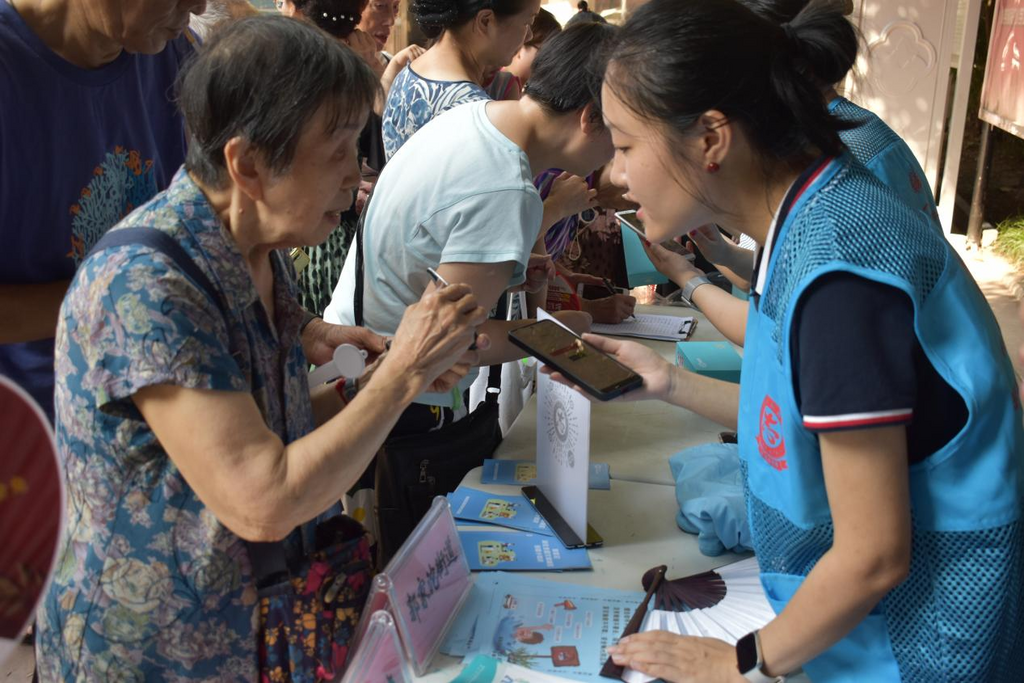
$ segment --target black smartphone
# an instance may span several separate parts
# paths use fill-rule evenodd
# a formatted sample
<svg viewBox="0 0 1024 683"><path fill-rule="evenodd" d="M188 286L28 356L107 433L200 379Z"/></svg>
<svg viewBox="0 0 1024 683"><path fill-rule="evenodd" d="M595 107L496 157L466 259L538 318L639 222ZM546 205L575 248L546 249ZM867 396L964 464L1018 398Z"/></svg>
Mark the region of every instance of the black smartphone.
<svg viewBox="0 0 1024 683"><path fill-rule="evenodd" d="M642 385L642 377L564 328L548 319L511 330L508 334L510 341L553 368L599 400L608 400Z"/></svg>

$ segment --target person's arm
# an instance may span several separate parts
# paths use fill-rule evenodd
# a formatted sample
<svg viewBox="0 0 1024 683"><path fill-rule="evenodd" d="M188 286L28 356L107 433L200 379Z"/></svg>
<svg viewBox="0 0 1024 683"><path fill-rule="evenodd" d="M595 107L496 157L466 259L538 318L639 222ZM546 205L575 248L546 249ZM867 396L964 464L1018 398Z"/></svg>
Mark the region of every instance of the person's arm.
<svg viewBox="0 0 1024 683"><path fill-rule="evenodd" d="M53 338L55 335L60 307L70 284L70 279L39 284L13 285L0 285L0 344L20 343Z"/></svg>
<svg viewBox="0 0 1024 683"><path fill-rule="evenodd" d="M748 304L718 287L709 283L699 287L693 291L692 301L712 324L718 330L731 342L740 346L744 345L747 320ZM691 278L704 274L689 259L658 244L645 242L644 248L656 269L682 288Z"/></svg>
<svg viewBox="0 0 1024 683"><path fill-rule="evenodd" d="M727 267L719 265L719 270L729 281L733 285L738 289L748 293L752 283L747 279L742 278L733 271Z"/></svg>
<svg viewBox="0 0 1024 683"><path fill-rule="evenodd" d="M469 285L477 296L481 306L488 310L492 309L504 291L512 275L515 263L511 261L497 263L443 263L436 270L449 283L463 283ZM480 332L486 332L491 341L491 347L479 354L479 365L483 366L512 361L522 357L524 352L509 341L506 336L510 330L528 324L532 324L535 320L512 321L496 320L488 320L480 326ZM582 312L566 311L557 313L556 317L575 331L581 333L589 329L590 316Z"/></svg>
<svg viewBox="0 0 1024 683"><path fill-rule="evenodd" d="M837 642L853 629L887 593L901 583L910 570L911 533L906 426L899 426L821 434L819 438L824 478L834 527L833 545L818 562L782 613L761 631L761 640L767 671L778 674L793 671Z"/></svg>
<svg viewBox="0 0 1024 683"><path fill-rule="evenodd" d="M547 304L548 283L556 271L552 260L548 254L542 231L531 251L530 263L528 263L526 276L527 280L524 286L526 290L527 308L530 315L535 315L537 308L545 308Z"/></svg>
<svg viewBox="0 0 1024 683"><path fill-rule="evenodd" d="M413 44L395 54L384 69L381 78L381 85L383 100L385 102L395 78L405 67L424 53L425 49L418 45ZM382 114L383 107L381 107L381 111L377 111L378 115Z"/></svg>
<svg viewBox="0 0 1024 683"><path fill-rule="evenodd" d="M911 533L906 434L906 427L900 426L822 434L820 440L823 471L834 528L834 543L813 568L784 610L759 632L766 673L785 676L828 649L855 628L888 592L904 580L910 568ZM673 683L686 683L711 680L744 682L744 678L738 674L735 648L715 639L686 637L660 632L651 632L628 637L609 649L615 662Z"/></svg>
<svg viewBox="0 0 1024 683"><path fill-rule="evenodd" d="M457 285L426 294L421 302L408 308L390 351L367 384L343 411L309 434L286 445L267 427L250 393L156 385L143 387L131 397L164 449L201 500L225 526L247 541L275 541L335 503L360 477L407 404L462 357L473 340L473 332L486 316L467 287ZM484 335L477 342L485 350L489 341Z"/></svg>

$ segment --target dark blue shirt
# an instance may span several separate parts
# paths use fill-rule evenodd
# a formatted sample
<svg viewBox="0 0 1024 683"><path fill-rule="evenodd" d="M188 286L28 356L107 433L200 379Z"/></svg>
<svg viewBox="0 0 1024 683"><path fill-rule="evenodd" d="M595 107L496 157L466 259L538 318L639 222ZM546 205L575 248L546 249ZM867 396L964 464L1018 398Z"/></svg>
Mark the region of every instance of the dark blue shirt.
<svg viewBox="0 0 1024 683"><path fill-rule="evenodd" d="M0 233L0 285L27 285L70 279L90 248L110 227L166 187L184 159L185 144L182 120L172 100L174 83L183 60L194 52L188 35L181 36L156 55L121 53L113 62L96 69L79 69L53 52L29 28L10 4L0 0ZM53 339L20 344L0 345L0 372L25 387L52 419L54 376Z"/></svg>

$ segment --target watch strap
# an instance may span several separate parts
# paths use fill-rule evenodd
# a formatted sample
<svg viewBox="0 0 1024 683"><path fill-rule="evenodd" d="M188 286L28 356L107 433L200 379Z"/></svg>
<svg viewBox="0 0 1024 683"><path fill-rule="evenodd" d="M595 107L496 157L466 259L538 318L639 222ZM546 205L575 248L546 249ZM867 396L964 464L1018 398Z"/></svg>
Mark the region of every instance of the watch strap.
<svg viewBox="0 0 1024 683"><path fill-rule="evenodd" d="M770 676L763 671L764 661L760 642L759 631L753 631L740 639L737 645L737 663L740 674L748 681L752 683L781 683L785 680L785 676ZM741 653L745 652L749 655L752 650L757 655L744 657Z"/></svg>
<svg viewBox="0 0 1024 683"><path fill-rule="evenodd" d="M711 284L709 279L703 275L696 275L687 281L684 285L681 290L680 298L688 305L693 308L697 308L692 299L694 291L702 285Z"/></svg>

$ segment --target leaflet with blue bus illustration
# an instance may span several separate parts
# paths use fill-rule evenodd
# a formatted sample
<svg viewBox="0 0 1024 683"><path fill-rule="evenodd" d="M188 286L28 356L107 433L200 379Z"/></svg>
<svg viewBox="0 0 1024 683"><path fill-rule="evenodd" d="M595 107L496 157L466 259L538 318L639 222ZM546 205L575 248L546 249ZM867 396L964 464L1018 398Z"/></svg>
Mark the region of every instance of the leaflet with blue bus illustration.
<svg viewBox="0 0 1024 683"><path fill-rule="evenodd" d="M471 570L478 571L496 570L511 571L554 571L592 568L586 548L568 549L556 537L518 531L478 528L459 528L459 538Z"/></svg>
<svg viewBox="0 0 1024 683"><path fill-rule="evenodd" d="M546 535L554 534L544 519L523 495L503 495L490 493L468 487L460 486L457 490L447 495L455 519L484 523Z"/></svg>
<svg viewBox="0 0 1024 683"><path fill-rule="evenodd" d="M537 484L536 475L536 463L531 461L485 459L480 483L524 486ZM589 488L595 490L609 490L611 486L610 481L610 471L608 463L590 463L589 478Z"/></svg>

